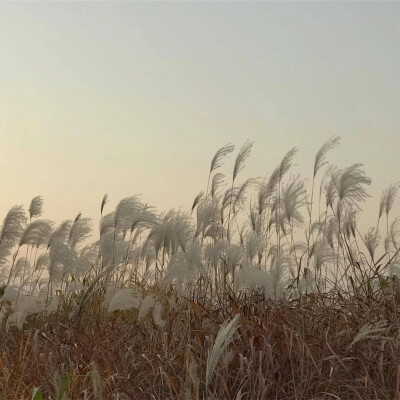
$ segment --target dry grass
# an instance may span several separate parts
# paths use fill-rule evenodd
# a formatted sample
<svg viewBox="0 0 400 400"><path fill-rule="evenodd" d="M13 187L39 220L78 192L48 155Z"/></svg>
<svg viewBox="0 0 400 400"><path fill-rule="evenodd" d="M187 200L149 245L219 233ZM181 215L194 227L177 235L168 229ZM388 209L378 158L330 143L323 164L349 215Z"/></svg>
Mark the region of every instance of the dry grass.
<svg viewBox="0 0 400 400"><path fill-rule="evenodd" d="M137 323L134 311L124 311L108 317L101 317L88 310L78 330L76 315L69 319L62 316L44 320L33 318L27 325L24 331L13 329L1 335L0 388L5 399L29 399L34 387L40 387L45 398L56 398L55 372L61 377L70 377L66 395L69 399L191 399L205 399L205 374L208 355L221 323L236 314L240 315L240 324L232 342L221 357L211 382L208 395L210 399L395 399L400 395L399 299L392 295L377 295L373 298L358 296L344 298L332 295L309 295L292 302L274 302L256 294L251 298L220 298L221 306L210 308L199 299L188 299L180 302L178 308L168 313L166 326L162 329L149 320ZM370 321L386 321L385 327L372 337L367 335L353 344L355 337Z"/></svg>
<svg viewBox="0 0 400 400"><path fill-rule="evenodd" d="M136 197L124 198L113 212L105 213L106 195L101 204L100 238L85 246L90 230L89 220L79 215L54 229L51 221L34 219L43 214L41 197L34 198L27 218L21 206L13 207L4 220L0 236L0 388L0 399L180 399L184 400L239 399L400 399L400 286L398 281L400 258L398 219L390 219L398 186L393 185L383 194L376 225L363 235L356 224L361 202L367 198L366 187L370 182L358 163L341 170L328 165L320 184L319 199L315 198L319 170L327 164L326 153L339 142L335 136L317 152L310 195L298 175L286 178L297 149L290 150L269 177L263 181L248 179L235 186L253 145L248 141L236 157L232 179L224 188L222 172L216 172L233 149L230 144L218 151L212 161L207 188L196 197L190 214L173 210L160 214ZM300 212L306 207L306 217Z"/></svg>

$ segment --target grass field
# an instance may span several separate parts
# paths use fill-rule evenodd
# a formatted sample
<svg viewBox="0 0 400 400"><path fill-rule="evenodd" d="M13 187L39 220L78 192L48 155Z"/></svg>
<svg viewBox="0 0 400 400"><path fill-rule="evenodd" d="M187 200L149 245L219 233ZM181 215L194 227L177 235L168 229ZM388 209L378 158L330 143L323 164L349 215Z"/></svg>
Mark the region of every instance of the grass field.
<svg viewBox="0 0 400 400"><path fill-rule="evenodd" d="M399 186L395 183L385 190L370 229L361 233L357 225L370 181L359 163L340 169L328 163L328 152L339 143L339 137L332 137L320 148L311 167L311 185L306 187L304 179L292 171L297 149L291 149L266 179L241 178L253 144L247 141L234 156L234 146L228 144L217 151L211 161L207 186L195 197L192 207L187 212L172 210L160 213L136 196L121 200L113 212L107 210L107 195L99 205L101 216L99 230L92 230L91 220L80 215L57 226L42 217L43 199L38 196L33 199L27 212L20 206L13 207L4 219L0 235L0 399L287 399L400 399L400 286L398 280L400 268L400 221L391 214ZM225 177L221 165L233 160L232 172Z"/></svg>

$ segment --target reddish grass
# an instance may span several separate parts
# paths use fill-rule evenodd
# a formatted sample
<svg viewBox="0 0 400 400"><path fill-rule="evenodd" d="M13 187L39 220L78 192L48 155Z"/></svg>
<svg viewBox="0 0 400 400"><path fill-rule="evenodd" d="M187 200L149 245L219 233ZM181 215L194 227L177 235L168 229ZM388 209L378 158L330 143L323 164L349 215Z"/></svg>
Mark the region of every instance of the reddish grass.
<svg viewBox="0 0 400 400"><path fill-rule="evenodd" d="M53 381L56 372L60 377L71 376L65 399L205 399L205 373L208 353L221 323L239 311L241 315L240 326L225 354L219 362L209 389L209 399L400 399L400 390L399 300L394 296L379 296L374 299L357 296L345 299L338 296L304 296L299 301L275 303L261 298L223 299L226 305L209 310L197 299L181 303L179 310L168 314L166 327L162 330L149 321L138 323L133 312L122 312L98 318L90 306L78 327L76 316L69 319L62 314L50 320L31 319L22 331L1 332L0 389L4 399L31 399L32 388L40 386L45 399L57 399ZM369 322L384 319L388 322L385 332L375 338L362 340L350 347L352 341L362 326ZM189 367L191 359L197 364L198 380ZM102 378L96 380L96 369Z"/></svg>

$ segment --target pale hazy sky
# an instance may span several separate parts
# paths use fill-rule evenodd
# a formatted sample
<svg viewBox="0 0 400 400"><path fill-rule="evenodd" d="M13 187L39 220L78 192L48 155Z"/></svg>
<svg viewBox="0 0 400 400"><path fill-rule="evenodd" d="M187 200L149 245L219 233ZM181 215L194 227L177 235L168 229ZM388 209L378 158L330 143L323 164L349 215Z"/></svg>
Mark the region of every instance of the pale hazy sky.
<svg viewBox="0 0 400 400"><path fill-rule="evenodd" d="M219 147L230 141L239 148L248 138L256 143L241 177L266 176L279 163L283 155L294 145L299 149L295 171L311 176L314 155L322 143L334 134L342 135L341 145L328 155L331 162L343 168L360 161L373 182L369 192L375 196L365 208L375 220L380 193L389 184L400 180L400 4L379 2L293 3L230 2L96 3L30 3L2 2L0 6L0 173L1 188L0 221L13 204L29 205L31 197L41 194L45 201L45 217L58 220L74 217L80 211L87 217L98 217L102 196L108 192L111 202L107 212L123 197L141 193L143 200L162 209L181 206L188 209L195 195L206 186L210 159ZM400 215L399 200L394 211Z"/></svg>

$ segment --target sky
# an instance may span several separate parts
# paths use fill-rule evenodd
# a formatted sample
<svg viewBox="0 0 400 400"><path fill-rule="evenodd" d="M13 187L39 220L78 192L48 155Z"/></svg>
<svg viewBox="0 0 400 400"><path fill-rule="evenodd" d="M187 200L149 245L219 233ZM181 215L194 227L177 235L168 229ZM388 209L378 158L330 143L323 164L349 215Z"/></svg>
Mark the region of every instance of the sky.
<svg viewBox="0 0 400 400"><path fill-rule="evenodd" d="M364 207L364 213L375 225L380 193L390 184L400 180L400 45L400 3L392 2L116 2L0 2L0 178L1 186L0 221L12 205L21 204L27 208L32 197L42 194L45 202L45 217L57 221L74 218L78 212L98 220L103 194L108 193L110 200L105 211L110 211L124 197L140 194L143 200L161 210L172 208L189 209L197 193L206 187L210 161L216 150L227 143L233 143L239 149L247 139L255 142L253 151L238 179L268 176L289 149L295 146L299 150L293 171L311 178L314 157L320 146L332 135L341 135L341 145L328 154L329 161L341 168L361 162L372 181L369 193L373 196ZM400 200L395 203L394 214L400 215ZM233 158L224 171L231 175Z"/></svg>

